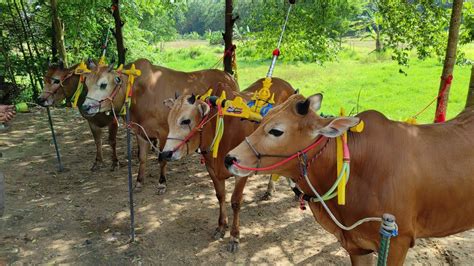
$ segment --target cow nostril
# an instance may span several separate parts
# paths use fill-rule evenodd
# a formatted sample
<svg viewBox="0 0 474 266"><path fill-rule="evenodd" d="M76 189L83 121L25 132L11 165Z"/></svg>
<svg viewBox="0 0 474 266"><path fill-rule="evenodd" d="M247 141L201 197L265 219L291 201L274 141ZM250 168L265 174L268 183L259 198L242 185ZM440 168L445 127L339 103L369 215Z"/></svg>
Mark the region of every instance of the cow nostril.
<svg viewBox="0 0 474 266"><path fill-rule="evenodd" d="M44 104L46 100L45 98L41 97L40 96L37 100L37 103L38 101L39 105L44 106Z"/></svg>
<svg viewBox="0 0 474 266"><path fill-rule="evenodd" d="M171 151L164 151L160 153L159 156L159 161L168 160L172 158L173 152Z"/></svg>
<svg viewBox="0 0 474 266"><path fill-rule="evenodd" d="M225 163L226 168L230 168L234 163L235 162L237 161L236 157L231 156L227 155L224 160L224 165Z"/></svg>
<svg viewBox="0 0 474 266"><path fill-rule="evenodd" d="M91 108L91 106L89 105L82 105L81 107L83 111L87 111L86 112L90 110Z"/></svg>

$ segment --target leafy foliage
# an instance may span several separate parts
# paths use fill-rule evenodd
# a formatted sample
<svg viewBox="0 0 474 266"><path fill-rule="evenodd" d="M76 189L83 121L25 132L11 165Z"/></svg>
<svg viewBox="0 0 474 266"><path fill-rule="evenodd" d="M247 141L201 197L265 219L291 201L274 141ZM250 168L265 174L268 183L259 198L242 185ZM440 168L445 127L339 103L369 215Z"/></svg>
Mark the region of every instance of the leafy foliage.
<svg viewBox="0 0 474 266"><path fill-rule="evenodd" d="M385 0L300 0L293 6L281 47L283 61L298 61L322 63L334 60L342 48L342 38L349 36L378 39L387 51L376 55L375 59L391 56L403 66L408 66L410 53L414 50L420 59L442 55L445 51L451 2L438 0L411 0L407 1ZM225 0L122 0L120 5L127 59L129 61L142 57L150 59L154 64L165 64L175 55L167 52L165 42L179 38L208 40L212 45L216 45L214 55L203 54L196 48L179 50L178 55L184 60L195 58L213 61L222 55L222 33L224 29ZM23 98L35 97L38 93L47 61L52 55L51 0L0 0L0 77L8 82L18 84ZM96 58L100 56L105 38L109 34L107 56L110 61L115 55L115 41L110 29L115 28L111 12L111 0L70 0L58 2L58 14L64 25L65 45L70 65L89 57ZM285 0L256 1L252 0L234 0L234 16L240 15L234 27L234 39L238 46L237 54L250 62L271 59L271 52L276 46L289 3ZM474 9L472 0L465 0L461 32L461 44L472 42L474 38ZM213 65L200 62L195 64L196 68L205 68ZM18 14L15 5L21 10Z"/></svg>

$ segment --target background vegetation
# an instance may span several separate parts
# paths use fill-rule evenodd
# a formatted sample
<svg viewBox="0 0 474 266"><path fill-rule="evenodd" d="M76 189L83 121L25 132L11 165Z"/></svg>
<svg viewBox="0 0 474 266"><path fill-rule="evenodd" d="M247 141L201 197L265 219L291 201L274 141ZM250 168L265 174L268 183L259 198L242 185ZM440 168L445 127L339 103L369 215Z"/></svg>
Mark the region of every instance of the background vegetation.
<svg viewBox="0 0 474 266"><path fill-rule="evenodd" d="M282 46L282 54L275 75L287 80L306 94L316 91L323 91L327 94L325 106L328 112L336 112L340 105L350 110L373 108L381 110L394 118L403 118L414 114L436 96L442 65L441 60L446 48L451 1L431 0L392 1L385 0L299 0L292 11ZM123 30L128 62L144 56L156 64L183 70L193 70L212 67L223 54L224 0L153 1L149 0L121 0L120 10L124 25ZM2 94L15 94L14 101L32 101L41 89L42 76L47 66L48 58L52 60L52 41L51 0L2 0L0 4L1 51L0 56L0 75L2 84L14 84L14 90L7 93L2 86ZM241 89L265 75L288 5L287 1L280 0L266 1L234 0L234 14L239 16L234 29L234 38L237 45L238 72ZM89 57L98 58L107 33L114 25L110 10L111 0L58 0L57 10L64 27L64 40L69 66ZM469 66L474 58L474 17L473 0L464 3L458 64L450 99L449 116L453 115L463 107L469 82ZM116 55L114 38L110 37L108 55L109 61ZM432 119L433 109L420 117L427 122Z"/></svg>

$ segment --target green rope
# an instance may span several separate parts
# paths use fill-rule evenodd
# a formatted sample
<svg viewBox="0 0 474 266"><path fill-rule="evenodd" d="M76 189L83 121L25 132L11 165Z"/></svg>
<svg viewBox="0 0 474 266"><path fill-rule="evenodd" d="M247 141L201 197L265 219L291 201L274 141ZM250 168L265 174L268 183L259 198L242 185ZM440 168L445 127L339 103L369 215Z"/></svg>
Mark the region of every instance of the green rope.
<svg viewBox="0 0 474 266"><path fill-rule="evenodd" d="M323 195L322 196L323 200L327 201L337 196L337 191L334 190L336 190L339 183L340 183L343 176L346 171L347 174L346 183L346 185L349 180L350 172L350 167L348 162L344 162L341 171L338 176L335 182L329 190ZM319 202L319 199L313 197L312 202Z"/></svg>
<svg viewBox="0 0 474 266"><path fill-rule="evenodd" d="M392 215L388 214L384 214L382 220L382 224L380 230L381 239L379 248L377 266L383 266L387 265L388 258L390 245L390 241L391 237L399 235L398 234L398 228L395 222L395 217Z"/></svg>
<svg viewBox="0 0 474 266"><path fill-rule="evenodd" d="M379 250L378 257L377 266L383 266L387 265L387 262L390 244L390 237L384 236L382 236Z"/></svg>

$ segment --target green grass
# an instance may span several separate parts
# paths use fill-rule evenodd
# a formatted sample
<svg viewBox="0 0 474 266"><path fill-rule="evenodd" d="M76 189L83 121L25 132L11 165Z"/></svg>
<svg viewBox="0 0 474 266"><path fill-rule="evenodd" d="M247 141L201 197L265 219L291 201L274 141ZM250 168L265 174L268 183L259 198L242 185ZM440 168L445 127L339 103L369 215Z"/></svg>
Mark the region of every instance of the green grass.
<svg viewBox="0 0 474 266"><path fill-rule="evenodd" d="M390 54L378 55L374 53L370 53L373 49L370 43L356 40L349 40L344 44L345 49L339 54L337 61L326 63L322 66L314 63L292 63L278 62L273 77L278 77L286 80L305 95L310 95L317 92L323 92L325 96L322 109L323 112L337 114L341 106L348 111L356 110L359 105L359 111L375 109L396 120L403 120L415 114L423 108L437 95L442 67L442 63L437 59L429 59L421 61L412 56L409 68L404 69L407 75L399 73L399 67L396 62L390 60ZM210 46L199 43L197 47L190 45L178 48L167 47L164 53L160 58L161 64L179 70L190 71L212 67L222 55L222 47ZM448 111L448 118L452 117L459 113L464 107L470 76L470 66L456 66L454 72L454 78L449 100ZM271 61L261 61L238 57L238 66L239 84L241 89L245 88L256 80L265 76ZM420 116L417 121L426 123L432 121L434 116L435 103ZM463 48L467 58L474 59L474 43ZM359 91L361 97L358 103Z"/></svg>

